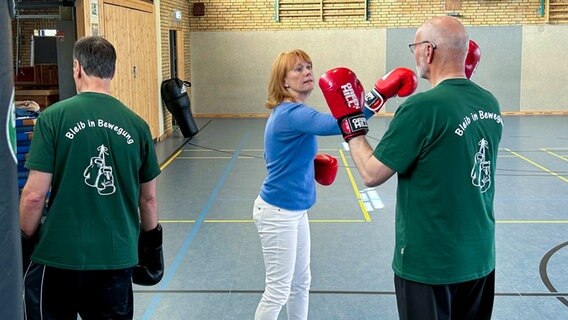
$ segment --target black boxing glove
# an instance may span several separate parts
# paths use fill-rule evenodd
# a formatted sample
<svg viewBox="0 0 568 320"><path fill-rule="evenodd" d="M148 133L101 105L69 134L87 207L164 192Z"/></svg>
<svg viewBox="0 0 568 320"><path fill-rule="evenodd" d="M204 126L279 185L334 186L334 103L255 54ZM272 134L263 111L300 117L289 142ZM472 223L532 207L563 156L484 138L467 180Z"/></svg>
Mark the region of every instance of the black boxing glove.
<svg viewBox="0 0 568 320"><path fill-rule="evenodd" d="M138 263L133 270L133 283L140 285L150 286L159 283L163 276L164 272L164 266L162 244L163 239L162 232L162 227L159 223L155 229L148 231L141 230L138 243Z"/></svg>

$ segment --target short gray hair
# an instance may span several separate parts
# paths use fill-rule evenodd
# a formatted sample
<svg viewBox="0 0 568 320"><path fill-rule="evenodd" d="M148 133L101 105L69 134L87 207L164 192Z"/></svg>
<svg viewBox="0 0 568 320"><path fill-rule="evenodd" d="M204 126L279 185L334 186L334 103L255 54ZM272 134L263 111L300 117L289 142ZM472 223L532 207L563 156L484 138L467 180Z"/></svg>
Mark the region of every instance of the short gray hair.
<svg viewBox="0 0 568 320"><path fill-rule="evenodd" d="M114 46L107 40L99 36L90 36L78 40L75 44L73 52L73 58L79 62L87 76L94 76L103 79L108 79L113 77L115 71L116 59L116 52Z"/></svg>

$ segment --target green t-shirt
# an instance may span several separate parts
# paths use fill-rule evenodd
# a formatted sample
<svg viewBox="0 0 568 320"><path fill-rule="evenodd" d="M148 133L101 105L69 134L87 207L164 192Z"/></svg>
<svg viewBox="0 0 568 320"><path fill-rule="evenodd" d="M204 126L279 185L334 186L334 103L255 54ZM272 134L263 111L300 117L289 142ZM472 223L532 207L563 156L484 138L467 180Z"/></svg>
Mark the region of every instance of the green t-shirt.
<svg viewBox="0 0 568 320"><path fill-rule="evenodd" d="M137 247L139 228L139 215L138 211L140 184L154 179L160 172L150 131L144 120L111 95L85 92L50 106L37 119L26 168L52 174L52 183L47 216L40 230L40 239L32 258L34 262L65 269L90 270L119 269L134 266L137 262Z"/></svg>
<svg viewBox="0 0 568 320"><path fill-rule="evenodd" d="M374 152L374 156L397 173L396 242L392 267L395 273L402 278L428 284L451 284L479 278L489 274L495 267L495 222L493 208L496 163L499 143L502 135L503 125L498 102L492 94L467 79L450 79L442 82L430 90L410 97L398 109L386 133Z"/></svg>

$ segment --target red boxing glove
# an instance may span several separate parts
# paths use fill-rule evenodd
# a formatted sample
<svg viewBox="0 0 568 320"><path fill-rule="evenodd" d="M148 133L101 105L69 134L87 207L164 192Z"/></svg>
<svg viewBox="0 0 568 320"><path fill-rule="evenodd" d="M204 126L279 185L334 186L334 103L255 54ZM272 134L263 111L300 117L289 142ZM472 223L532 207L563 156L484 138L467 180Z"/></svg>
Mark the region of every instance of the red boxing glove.
<svg viewBox="0 0 568 320"><path fill-rule="evenodd" d="M354 72L346 68L340 67L328 71L321 76L319 80L319 85L325 98L332 115L337 119L344 139L348 141L354 137L368 133L367 121L362 112L364 97L364 89Z"/></svg>
<svg viewBox="0 0 568 320"><path fill-rule="evenodd" d="M418 80L415 72L407 68L396 68L379 79L375 84L374 89L365 95L365 106L376 113L379 111L388 99L395 96L404 97L412 94L416 89L418 85Z"/></svg>
<svg viewBox="0 0 568 320"><path fill-rule="evenodd" d="M476 42L472 41L474 40L469 40L469 46L468 51L465 62L465 74L468 80L469 80L475 71L479 63L481 54L480 49Z"/></svg>
<svg viewBox="0 0 568 320"><path fill-rule="evenodd" d="M326 186L330 185L334 182L338 169L338 163L336 158L328 154L317 154L314 160L315 180L320 184Z"/></svg>

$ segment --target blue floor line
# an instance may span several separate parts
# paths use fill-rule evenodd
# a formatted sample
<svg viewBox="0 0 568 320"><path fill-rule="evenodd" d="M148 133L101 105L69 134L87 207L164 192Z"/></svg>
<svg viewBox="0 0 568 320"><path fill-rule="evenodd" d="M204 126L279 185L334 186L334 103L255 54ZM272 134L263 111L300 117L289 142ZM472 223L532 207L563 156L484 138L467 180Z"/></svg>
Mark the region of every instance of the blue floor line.
<svg viewBox="0 0 568 320"><path fill-rule="evenodd" d="M217 184L213 190L206 204L200 213L189 233L178 252L171 265L166 268L166 273L160 283L159 289L166 289L173 278L188 250L200 227L203 223L208 213L217 197L219 192L223 186L228 176L232 170L241 151L249 135L248 132L242 139L229 162L226 166ZM156 310L159 303L162 297L162 294L154 294L142 317L143 320L150 320Z"/></svg>

